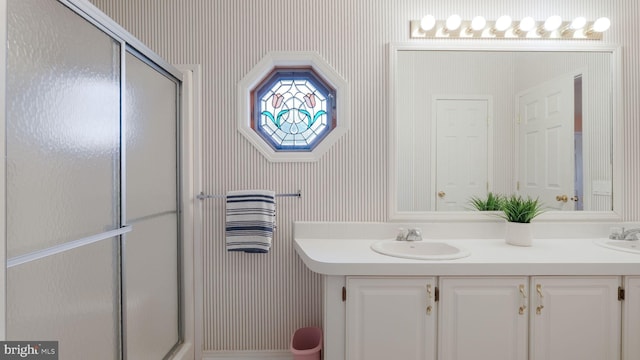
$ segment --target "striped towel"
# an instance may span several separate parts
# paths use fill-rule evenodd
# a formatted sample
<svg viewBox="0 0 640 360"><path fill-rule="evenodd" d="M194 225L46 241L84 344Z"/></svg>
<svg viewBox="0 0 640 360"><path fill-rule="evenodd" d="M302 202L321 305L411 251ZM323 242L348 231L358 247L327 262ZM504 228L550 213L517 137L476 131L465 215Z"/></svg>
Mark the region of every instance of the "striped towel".
<svg viewBox="0 0 640 360"><path fill-rule="evenodd" d="M269 251L275 226L275 192L266 190L248 190L244 191L228 191L226 198L226 247L228 251L242 251L252 253L265 253Z"/></svg>

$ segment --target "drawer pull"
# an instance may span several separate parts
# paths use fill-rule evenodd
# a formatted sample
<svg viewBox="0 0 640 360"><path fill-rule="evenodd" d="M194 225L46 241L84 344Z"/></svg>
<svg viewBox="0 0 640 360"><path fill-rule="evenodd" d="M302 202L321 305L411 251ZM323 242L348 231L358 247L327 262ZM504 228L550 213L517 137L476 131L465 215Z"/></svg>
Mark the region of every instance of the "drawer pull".
<svg viewBox="0 0 640 360"><path fill-rule="evenodd" d="M536 291L538 295L538 305L536 308L536 314L539 315L540 315L543 308L544 308L543 301L542 285L540 284L536 284Z"/></svg>
<svg viewBox="0 0 640 360"><path fill-rule="evenodd" d="M520 315L524 315L527 308L527 296L525 288L525 285L521 284L520 286L519 284L519 291L521 294L521 303L519 309L519 313Z"/></svg>

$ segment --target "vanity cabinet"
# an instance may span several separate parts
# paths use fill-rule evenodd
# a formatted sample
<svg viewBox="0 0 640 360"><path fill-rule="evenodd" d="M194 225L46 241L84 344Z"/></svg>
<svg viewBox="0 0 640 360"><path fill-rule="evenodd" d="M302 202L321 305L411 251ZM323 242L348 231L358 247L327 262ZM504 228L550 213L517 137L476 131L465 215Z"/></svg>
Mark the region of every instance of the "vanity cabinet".
<svg viewBox="0 0 640 360"><path fill-rule="evenodd" d="M635 360L640 359L640 335L640 276L627 276L625 279L625 300L623 303L623 341L622 360Z"/></svg>
<svg viewBox="0 0 640 360"><path fill-rule="evenodd" d="M438 359L443 360L481 359L504 360L527 360L528 290L528 277L497 277L477 278L455 277L439 277L439 292L442 298L439 305L438 346L439 352Z"/></svg>
<svg viewBox="0 0 640 360"><path fill-rule="evenodd" d="M531 309L530 360L587 360L620 359L621 327L621 304L618 298L618 289L620 285L620 276L584 277L566 276L564 277L531 277Z"/></svg>
<svg viewBox="0 0 640 360"><path fill-rule="evenodd" d="M439 277L346 277L346 359L424 359L455 360L489 359L496 360L607 360L620 359L622 305L618 299L618 289L622 279L617 276L508 276L483 277L443 276ZM639 359L637 340L640 336L640 301L625 306L626 312L635 319L625 322L627 360ZM626 279L628 289L640 297L640 276Z"/></svg>
<svg viewBox="0 0 640 360"><path fill-rule="evenodd" d="M436 316L435 299L436 279L432 277L400 278L348 277L346 281L347 294L346 303L346 360L385 360L392 359L415 360L436 360Z"/></svg>

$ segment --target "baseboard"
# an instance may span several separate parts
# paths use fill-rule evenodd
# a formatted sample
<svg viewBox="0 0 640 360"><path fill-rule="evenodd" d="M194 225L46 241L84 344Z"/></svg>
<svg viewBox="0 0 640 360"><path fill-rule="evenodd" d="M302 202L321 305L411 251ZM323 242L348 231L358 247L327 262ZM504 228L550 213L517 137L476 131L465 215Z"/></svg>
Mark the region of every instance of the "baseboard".
<svg viewBox="0 0 640 360"><path fill-rule="evenodd" d="M177 348L177 350L171 359L174 360L191 360L195 358L194 349L194 347L192 343L188 342L183 344L182 344L178 350Z"/></svg>
<svg viewBox="0 0 640 360"><path fill-rule="evenodd" d="M265 350L261 351L204 351L203 354L202 360L254 360L258 359L269 360L293 360L293 355L288 350Z"/></svg>

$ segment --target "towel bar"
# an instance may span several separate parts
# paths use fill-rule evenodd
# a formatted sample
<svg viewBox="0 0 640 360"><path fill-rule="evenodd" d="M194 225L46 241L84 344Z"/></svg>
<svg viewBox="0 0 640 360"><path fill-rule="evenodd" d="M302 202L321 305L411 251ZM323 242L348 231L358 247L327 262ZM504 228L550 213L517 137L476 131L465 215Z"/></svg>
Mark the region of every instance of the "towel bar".
<svg viewBox="0 0 640 360"><path fill-rule="evenodd" d="M195 197L200 200L216 198L226 198L226 195L212 195L204 194L204 192L201 192ZM294 197L301 198L301 191L299 190L295 193L287 193L277 194L274 196L279 197Z"/></svg>

